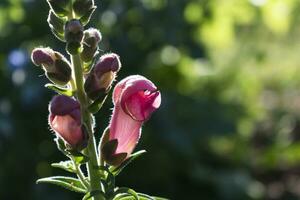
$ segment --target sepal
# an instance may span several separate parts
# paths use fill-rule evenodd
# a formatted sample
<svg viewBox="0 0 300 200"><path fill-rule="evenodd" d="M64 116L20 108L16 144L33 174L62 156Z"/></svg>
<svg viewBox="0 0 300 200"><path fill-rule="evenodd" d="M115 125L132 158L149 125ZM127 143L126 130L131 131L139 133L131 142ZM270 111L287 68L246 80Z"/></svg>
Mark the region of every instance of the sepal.
<svg viewBox="0 0 300 200"><path fill-rule="evenodd" d="M99 94L101 95L90 105L89 104L88 110L92 113L94 114L98 112L102 107L105 102L106 98L107 98L107 94L108 92L103 93L105 92Z"/></svg>
<svg viewBox="0 0 300 200"><path fill-rule="evenodd" d="M73 4L73 9L75 14L77 18L80 18L84 16L89 13L90 10L95 7L94 4L94 0L75 0Z"/></svg>
<svg viewBox="0 0 300 200"><path fill-rule="evenodd" d="M93 14L97 7L95 6L94 6L87 12L86 13L86 14L81 17L80 20L83 25L84 26L88 24Z"/></svg>
<svg viewBox="0 0 300 200"><path fill-rule="evenodd" d="M64 36L64 32L65 20L62 18L56 16L52 10L50 10L49 13L47 21L51 30L54 35L55 36L60 40L64 42L65 42Z"/></svg>
<svg viewBox="0 0 300 200"><path fill-rule="evenodd" d="M146 152L145 150L141 150L137 152L132 154L120 165L116 167L113 166L109 168L110 172L115 176L117 176L126 166L139 157L145 154Z"/></svg>
<svg viewBox="0 0 300 200"><path fill-rule="evenodd" d="M59 94L71 97L75 94L74 93L71 89L67 88L63 88L50 83L46 84L45 87L49 89L54 91Z"/></svg>
<svg viewBox="0 0 300 200"><path fill-rule="evenodd" d="M57 16L61 17L65 17L69 15L71 11L69 6L71 1L72 0L47 0L48 3L50 7Z"/></svg>
<svg viewBox="0 0 300 200"><path fill-rule="evenodd" d="M118 140L116 139L112 140L111 140L104 144L101 150L102 157L105 161L107 163L110 165L114 166L118 166L126 159L127 155L127 153L118 153L116 154L115 152L117 148L118 144Z"/></svg>
<svg viewBox="0 0 300 200"><path fill-rule="evenodd" d="M88 162L89 161L89 157L86 155L78 151L70 150L68 152L69 154L75 162L77 164L83 164Z"/></svg>

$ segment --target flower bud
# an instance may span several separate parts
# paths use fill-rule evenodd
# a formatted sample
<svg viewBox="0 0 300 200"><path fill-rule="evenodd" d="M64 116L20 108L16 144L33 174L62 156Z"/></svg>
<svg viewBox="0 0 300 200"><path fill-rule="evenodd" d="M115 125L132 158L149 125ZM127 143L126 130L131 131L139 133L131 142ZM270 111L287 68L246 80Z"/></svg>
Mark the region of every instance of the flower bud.
<svg viewBox="0 0 300 200"><path fill-rule="evenodd" d="M121 63L117 54L111 53L110 54L106 54L100 57L100 58L96 64L92 69L85 82L84 87L87 94L90 99L95 100L100 96L103 96L103 93L107 93L111 87L113 81L115 80L116 74L120 69L121 67Z"/></svg>
<svg viewBox="0 0 300 200"><path fill-rule="evenodd" d="M91 28L85 31L84 30L83 43L83 49L81 54L81 58L84 62L88 62L92 61L92 60L97 53L98 49L98 45L102 38L101 34L97 29Z"/></svg>
<svg viewBox="0 0 300 200"><path fill-rule="evenodd" d="M50 7L54 12L57 16L62 17L68 16L71 11L70 12L70 7L69 5L71 1L72 0L47 0L48 3Z"/></svg>
<svg viewBox="0 0 300 200"><path fill-rule="evenodd" d="M81 46L81 42L83 37L83 27L80 21L76 19L72 19L65 24L65 39L67 43L67 51L71 54L73 55L78 53Z"/></svg>
<svg viewBox="0 0 300 200"><path fill-rule="evenodd" d="M65 57L58 52L56 52L49 48L37 48L32 51L32 53L31 58L34 64L38 66L42 66L45 72L45 73L49 80L58 85L65 85L70 81L71 77L71 68L69 63Z"/></svg>
<svg viewBox="0 0 300 200"><path fill-rule="evenodd" d="M84 127L81 122L81 116L80 105L77 101L72 98L61 95L53 97L49 105L49 124L51 128L56 134L58 137L62 138L71 149L81 150L87 146L88 135Z"/></svg>
<svg viewBox="0 0 300 200"><path fill-rule="evenodd" d="M81 18L82 17L88 14L91 9L95 7L94 4L94 0L75 0L73 4L73 9L77 17Z"/></svg>

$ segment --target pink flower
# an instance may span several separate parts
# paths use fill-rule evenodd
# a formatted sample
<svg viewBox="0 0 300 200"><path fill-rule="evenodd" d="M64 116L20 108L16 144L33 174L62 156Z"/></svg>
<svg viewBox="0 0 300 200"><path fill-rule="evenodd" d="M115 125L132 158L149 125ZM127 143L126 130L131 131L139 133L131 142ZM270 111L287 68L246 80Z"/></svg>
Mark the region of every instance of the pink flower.
<svg viewBox="0 0 300 200"><path fill-rule="evenodd" d="M83 149L86 145L87 139L87 135L82 127L81 122L80 105L77 101L72 98L61 95L53 97L50 103L49 108L50 115L49 116L49 123L52 130L68 144L69 144L71 148L76 149Z"/></svg>
<svg viewBox="0 0 300 200"><path fill-rule="evenodd" d="M109 128L110 129L109 136L109 141L117 140L117 146L114 153L114 155L127 153L127 157L131 154L139 140L141 133L141 128L143 123L150 118L151 114L160 106L161 100L161 96L155 85L149 80L142 76L134 75L126 78L121 81L115 86L113 94L113 98L114 108Z"/></svg>

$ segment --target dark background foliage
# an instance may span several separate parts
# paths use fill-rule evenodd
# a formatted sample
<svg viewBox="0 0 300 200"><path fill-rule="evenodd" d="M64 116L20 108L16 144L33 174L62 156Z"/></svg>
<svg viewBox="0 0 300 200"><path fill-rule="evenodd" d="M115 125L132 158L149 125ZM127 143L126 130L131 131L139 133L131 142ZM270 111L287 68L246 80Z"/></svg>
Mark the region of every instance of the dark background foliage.
<svg viewBox="0 0 300 200"><path fill-rule="evenodd" d="M89 26L98 27L104 36L101 45L102 52L117 52L121 57L123 67L118 76L118 81L129 74L142 74L155 82L162 94L162 106L144 126L142 138L137 149L145 149L149 152L127 168L117 179L117 185L131 187L141 192L176 199L242 200L251 199L284 199L291 200L300 198L300 94L299 90L300 82L300 41L299 2L295 0L117 0L94 0L98 8ZM42 70L30 63L30 52L36 46L49 46L63 53L64 44L56 40L51 34L46 21L48 12L47 1L35 0L1 0L0 5L0 164L0 199L26 200L31 199L81 199L80 195L75 194L50 185L36 185L34 181L40 177L62 174L60 170L51 168L50 163L65 159L57 150L47 123L47 105L53 93L43 87L47 82ZM97 140L108 123L112 105L111 101L107 101L102 111L96 116L97 124Z"/></svg>

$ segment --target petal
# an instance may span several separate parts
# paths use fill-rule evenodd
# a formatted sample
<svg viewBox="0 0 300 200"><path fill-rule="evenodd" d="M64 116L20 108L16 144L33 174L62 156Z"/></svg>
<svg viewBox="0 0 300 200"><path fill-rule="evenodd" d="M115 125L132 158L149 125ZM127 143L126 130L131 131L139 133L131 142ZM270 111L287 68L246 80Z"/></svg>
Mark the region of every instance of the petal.
<svg viewBox="0 0 300 200"><path fill-rule="evenodd" d="M64 116L54 116L54 118L52 114L52 117L49 118L51 128L61 137L69 144L72 146L76 146L83 140L83 136L82 132L81 127L72 117L68 115Z"/></svg>
<svg viewBox="0 0 300 200"><path fill-rule="evenodd" d="M140 138L142 122L134 120L128 115L124 112L119 104L117 104L114 109L111 121L110 128L110 140L117 139L118 141L118 146L115 153L127 153L127 155L130 155L134 149Z"/></svg>
<svg viewBox="0 0 300 200"><path fill-rule="evenodd" d="M55 115L64 115L68 114L74 110L78 109L78 110L80 109L80 105L77 101L72 98L62 95L56 95L58 96L54 96L51 101L49 107L50 113L54 114Z"/></svg>
<svg viewBox="0 0 300 200"><path fill-rule="evenodd" d="M161 101L160 92L152 92L152 93L148 91L141 91L134 94L126 100L124 112L128 114L134 119L140 121L144 121L149 119L151 115L159 106Z"/></svg>
<svg viewBox="0 0 300 200"><path fill-rule="evenodd" d="M148 90L148 91L152 92L157 90L156 86L149 80L142 76L136 75L137 76L132 76L128 77L129 79L126 83L126 84L121 95L121 105L128 98L135 93Z"/></svg>
<svg viewBox="0 0 300 200"><path fill-rule="evenodd" d="M131 77L128 77L124 79L117 83L114 89L113 94L113 103L116 104L118 102L122 92L125 87L126 83L129 79Z"/></svg>

